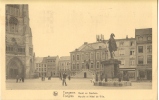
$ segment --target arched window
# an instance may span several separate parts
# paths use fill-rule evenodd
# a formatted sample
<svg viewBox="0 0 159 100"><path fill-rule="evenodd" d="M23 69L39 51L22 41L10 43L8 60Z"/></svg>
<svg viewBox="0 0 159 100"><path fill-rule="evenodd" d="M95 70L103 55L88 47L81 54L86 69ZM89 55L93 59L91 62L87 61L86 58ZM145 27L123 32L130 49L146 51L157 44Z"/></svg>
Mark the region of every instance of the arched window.
<svg viewBox="0 0 159 100"><path fill-rule="evenodd" d="M11 32L18 32L18 20L14 17L10 17L9 21L10 31Z"/></svg>

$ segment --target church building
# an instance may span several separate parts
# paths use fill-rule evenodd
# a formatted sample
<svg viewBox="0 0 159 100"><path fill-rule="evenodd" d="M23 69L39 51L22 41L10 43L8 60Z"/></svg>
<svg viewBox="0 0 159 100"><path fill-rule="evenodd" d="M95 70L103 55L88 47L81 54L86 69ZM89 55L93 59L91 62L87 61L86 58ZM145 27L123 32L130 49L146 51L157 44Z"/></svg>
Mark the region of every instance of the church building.
<svg viewBox="0 0 159 100"><path fill-rule="evenodd" d="M5 9L5 40L6 50L5 48L6 54L6 63L5 61L6 67L6 78L16 78L17 74L19 77L30 78L33 76L34 70L34 60L35 54L33 53L32 34L31 29L29 25L29 9L27 4L6 4Z"/></svg>

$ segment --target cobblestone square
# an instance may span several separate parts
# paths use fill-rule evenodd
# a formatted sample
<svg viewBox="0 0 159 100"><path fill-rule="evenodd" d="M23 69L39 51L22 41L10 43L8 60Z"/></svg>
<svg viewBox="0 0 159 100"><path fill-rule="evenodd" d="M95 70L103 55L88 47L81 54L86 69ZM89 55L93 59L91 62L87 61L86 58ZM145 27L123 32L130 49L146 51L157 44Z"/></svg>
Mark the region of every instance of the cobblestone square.
<svg viewBox="0 0 159 100"><path fill-rule="evenodd" d="M71 80L66 79L67 85L68 86L63 86L62 84L62 80L61 80L58 78L53 78L50 80L49 81L46 77L45 81L41 81L41 78L37 79L25 79L25 81L23 84L22 82L16 83L16 80L10 79L6 80L6 89L9 90L72 90L76 89L81 90L91 90L89 89L95 90L99 90L116 89L152 89L152 82L146 81L148 82L132 82L132 86L113 87L111 86L112 87L104 86L94 86L93 83L91 83L90 79L80 79L82 78L76 79L72 78Z"/></svg>

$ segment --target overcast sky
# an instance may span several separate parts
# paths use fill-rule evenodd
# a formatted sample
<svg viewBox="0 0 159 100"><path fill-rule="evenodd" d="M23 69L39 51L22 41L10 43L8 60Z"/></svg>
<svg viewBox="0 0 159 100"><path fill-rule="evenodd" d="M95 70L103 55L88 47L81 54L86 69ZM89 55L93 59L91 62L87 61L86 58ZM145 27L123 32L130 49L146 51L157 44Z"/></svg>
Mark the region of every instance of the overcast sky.
<svg viewBox="0 0 159 100"><path fill-rule="evenodd" d="M151 2L115 2L109 3L111 2L82 2L76 3L78 2L62 3L55 2L53 3L39 3L29 4L29 8L30 26L32 30L33 40L34 52L36 53L36 57L42 57L50 55L51 56L57 56L55 55L64 56L69 56L70 52L74 50L80 46L85 42L92 43L92 42L96 42L96 35L103 34L105 39L109 39L111 33L114 33L116 39L122 38L126 38L126 34L129 37L135 37L135 29L142 28L153 28L152 25L152 7Z"/></svg>

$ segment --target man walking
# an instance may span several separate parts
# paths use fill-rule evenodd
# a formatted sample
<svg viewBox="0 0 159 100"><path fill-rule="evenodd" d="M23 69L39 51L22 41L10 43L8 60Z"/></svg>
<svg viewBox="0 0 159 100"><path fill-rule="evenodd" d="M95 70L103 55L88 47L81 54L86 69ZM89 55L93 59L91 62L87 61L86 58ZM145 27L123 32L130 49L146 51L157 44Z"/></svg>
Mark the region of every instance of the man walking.
<svg viewBox="0 0 159 100"><path fill-rule="evenodd" d="M18 82L19 76L17 74L16 78L16 82Z"/></svg>
<svg viewBox="0 0 159 100"><path fill-rule="evenodd" d="M67 76L65 72L63 75L63 83L62 83L64 87L64 83L66 87L67 86L66 82L66 78Z"/></svg>

